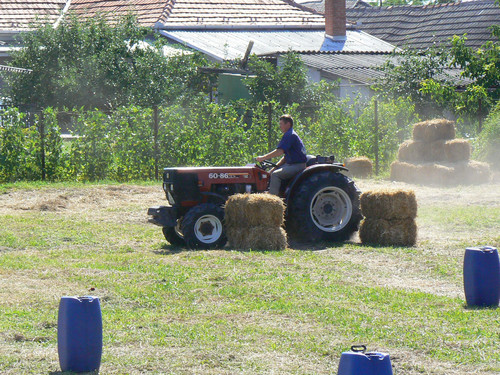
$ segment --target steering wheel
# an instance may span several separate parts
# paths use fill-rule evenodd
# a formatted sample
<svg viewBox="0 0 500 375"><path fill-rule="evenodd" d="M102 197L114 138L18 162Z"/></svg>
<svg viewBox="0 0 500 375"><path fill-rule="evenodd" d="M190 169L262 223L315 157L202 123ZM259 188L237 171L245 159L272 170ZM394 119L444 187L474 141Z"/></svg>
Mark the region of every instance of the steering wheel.
<svg viewBox="0 0 500 375"><path fill-rule="evenodd" d="M268 160L264 160L264 161L258 163L257 166L262 169L267 171L269 169L278 167L278 165Z"/></svg>

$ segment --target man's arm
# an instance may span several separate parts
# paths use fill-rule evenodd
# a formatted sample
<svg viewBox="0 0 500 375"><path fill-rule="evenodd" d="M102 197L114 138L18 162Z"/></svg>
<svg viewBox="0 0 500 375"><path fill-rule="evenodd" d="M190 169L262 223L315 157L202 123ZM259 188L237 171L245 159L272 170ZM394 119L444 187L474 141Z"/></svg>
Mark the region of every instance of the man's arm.
<svg viewBox="0 0 500 375"><path fill-rule="evenodd" d="M265 160L280 156L284 154L284 152L282 149L278 148L273 151L266 154L265 155L256 157L257 162L261 162ZM278 164L279 166L282 161L281 159L280 162Z"/></svg>

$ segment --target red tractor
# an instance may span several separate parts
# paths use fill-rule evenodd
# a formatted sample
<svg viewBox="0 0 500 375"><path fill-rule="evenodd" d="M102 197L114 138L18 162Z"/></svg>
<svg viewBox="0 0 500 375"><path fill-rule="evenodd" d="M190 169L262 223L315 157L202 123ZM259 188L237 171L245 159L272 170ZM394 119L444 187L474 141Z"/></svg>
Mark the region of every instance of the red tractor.
<svg viewBox="0 0 500 375"><path fill-rule="evenodd" d="M267 190L270 177L268 170L276 165L268 161L244 167L199 167L165 168L163 174L163 186L169 205L148 208L149 221L162 227L165 238L173 245L204 249L223 247L227 241L224 228L224 205L229 196L239 193L261 193ZM335 162L333 157L308 156L307 166L304 170L291 179L282 183L280 195L286 203L285 222L287 232L290 237L303 241L339 241L347 239L357 230L361 217L359 202L360 193L353 181L340 172L348 170L341 164Z"/></svg>

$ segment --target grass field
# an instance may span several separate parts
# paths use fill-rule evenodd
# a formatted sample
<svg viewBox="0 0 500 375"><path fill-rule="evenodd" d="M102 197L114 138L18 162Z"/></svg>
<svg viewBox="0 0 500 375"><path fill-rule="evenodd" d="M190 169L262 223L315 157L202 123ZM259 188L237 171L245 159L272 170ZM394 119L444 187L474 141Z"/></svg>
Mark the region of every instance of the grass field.
<svg viewBox="0 0 500 375"><path fill-rule="evenodd" d="M341 353L354 344L366 344L369 350L390 353L395 374L498 374L500 370L500 309L470 309L465 307L462 282L463 255L466 247L481 245L500 246L500 184L441 189L362 179L358 184L362 190L389 186L415 189L419 203L417 247L403 248L363 246L357 238L342 244L317 244L312 247L292 244L291 248L280 252L241 252L227 248L216 251L192 251L171 247L163 238L160 229L147 223L146 208L165 202L160 184L106 185L31 184L0 186L0 374L57 374L59 370L57 351L57 311L60 298L65 295L95 295L100 297L103 311L104 343L101 374L336 374Z"/></svg>

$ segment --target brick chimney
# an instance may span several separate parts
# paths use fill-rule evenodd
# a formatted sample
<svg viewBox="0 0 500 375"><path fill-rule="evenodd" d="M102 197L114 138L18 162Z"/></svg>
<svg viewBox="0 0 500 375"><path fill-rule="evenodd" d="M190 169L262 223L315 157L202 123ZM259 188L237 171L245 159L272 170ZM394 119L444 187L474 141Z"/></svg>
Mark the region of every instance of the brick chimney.
<svg viewBox="0 0 500 375"><path fill-rule="evenodd" d="M346 37L346 0L325 0L325 32L327 36L334 37Z"/></svg>

